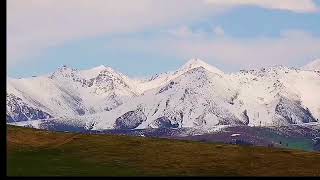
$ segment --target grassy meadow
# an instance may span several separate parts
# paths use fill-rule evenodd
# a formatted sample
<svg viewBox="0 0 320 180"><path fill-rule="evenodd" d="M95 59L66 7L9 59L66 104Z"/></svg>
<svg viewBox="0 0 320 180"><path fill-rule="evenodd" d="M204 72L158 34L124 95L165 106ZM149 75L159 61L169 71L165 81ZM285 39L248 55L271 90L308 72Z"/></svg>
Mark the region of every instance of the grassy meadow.
<svg viewBox="0 0 320 180"><path fill-rule="evenodd" d="M7 125L7 175L10 176L320 176L320 153L294 150L260 147L238 146L234 145L188 141L113 135L94 135L58 132L51 132Z"/></svg>

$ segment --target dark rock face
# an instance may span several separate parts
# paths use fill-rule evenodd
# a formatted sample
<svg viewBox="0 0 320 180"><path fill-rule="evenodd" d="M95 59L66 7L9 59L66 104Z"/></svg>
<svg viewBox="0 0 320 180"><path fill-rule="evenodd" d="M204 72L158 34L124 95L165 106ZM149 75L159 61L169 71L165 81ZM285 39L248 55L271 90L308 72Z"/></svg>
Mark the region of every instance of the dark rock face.
<svg viewBox="0 0 320 180"><path fill-rule="evenodd" d="M174 85L178 83L171 81L169 84L160 89L158 93L161 93L168 90L169 89L173 88Z"/></svg>
<svg viewBox="0 0 320 180"><path fill-rule="evenodd" d="M314 150L316 151L320 151L320 138L318 139L317 139L314 145Z"/></svg>
<svg viewBox="0 0 320 180"><path fill-rule="evenodd" d="M103 70L105 71L101 71L97 77L93 79L93 85L97 86L100 89L107 91L114 90L120 87L123 88L129 88L129 86L121 77L121 75L117 74L113 74L115 73L108 71L110 70Z"/></svg>
<svg viewBox="0 0 320 180"><path fill-rule="evenodd" d="M221 116L217 125L245 125L246 122L244 122L239 119L233 115L229 116L231 117L222 117L221 119Z"/></svg>
<svg viewBox="0 0 320 180"><path fill-rule="evenodd" d="M247 114L247 110L245 110L242 115L243 115L244 121L245 119L244 124L247 125L249 124L249 118Z"/></svg>
<svg viewBox="0 0 320 180"><path fill-rule="evenodd" d="M162 116L164 117L157 118L152 124L158 127L159 128L175 128L179 127L179 124L177 123L172 124L172 123L169 118Z"/></svg>
<svg viewBox="0 0 320 180"><path fill-rule="evenodd" d="M234 139L236 140L232 140L230 143L230 144L243 145L252 146L253 144L252 143L245 140L239 139Z"/></svg>
<svg viewBox="0 0 320 180"><path fill-rule="evenodd" d="M51 79L53 79L61 77L69 79L80 84L81 84L82 87L90 87L90 81L87 80L83 78L80 78L77 73L77 70L75 69L70 68L64 65L64 66L58 69L59 70L53 73L53 74L48 77Z"/></svg>
<svg viewBox="0 0 320 180"><path fill-rule="evenodd" d="M84 115L85 113L86 112L82 109L76 109L76 111L77 111L79 115Z"/></svg>
<svg viewBox="0 0 320 180"><path fill-rule="evenodd" d="M6 117L6 122L14 122L14 119L10 116L7 114Z"/></svg>
<svg viewBox="0 0 320 180"><path fill-rule="evenodd" d="M66 123L53 120L49 120L51 121L45 121L40 124L40 129L43 129L51 131L62 131L75 132L79 132L84 133L88 131L84 126L76 125L78 124Z"/></svg>
<svg viewBox="0 0 320 180"><path fill-rule="evenodd" d="M65 95L62 95L67 103L71 105L73 107L75 107L74 111L78 113L81 117L81 115L85 115L86 113L86 109L83 104L83 100L79 97L75 95L74 95L62 88L58 88L63 92L64 92Z"/></svg>
<svg viewBox="0 0 320 180"><path fill-rule="evenodd" d="M6 122L11 123L9 122L13 122L26 121L30 119L33 120L45 119L52 118L52 116L48 113L43 111L29 106L24 101L23 103L22 99L12 94L7 94L7 98L6 100L7 104L6 117Z"/></svg>
<svg viewBox="0 0 320 180"><path fill-rule="evenodd" d="M304 109L299 102L293 101L286 98L282 97L277 105L275 109L276 114L277 114L283 117L287 122L291 124L295 124L299 122L307 123L310 122L317 122L317 121L312 115L308 109Z"/></svg>
<svg viewBox="0 0 320 180"><path fill-rule="evenodd" d="M138 109L134 111L130 111L124 114L118 118L116 119L114 127L116 129L133 129L137 127L143 122L147 120L147 118L144 113L143 113L141 109Z"/></svg>

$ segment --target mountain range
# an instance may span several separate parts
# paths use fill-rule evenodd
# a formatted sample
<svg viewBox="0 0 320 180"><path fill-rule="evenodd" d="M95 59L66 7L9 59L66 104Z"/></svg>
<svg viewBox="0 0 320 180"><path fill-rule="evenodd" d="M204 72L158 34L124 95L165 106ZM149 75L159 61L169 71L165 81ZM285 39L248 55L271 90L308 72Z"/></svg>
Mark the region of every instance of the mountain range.
<svg viewBox="0 0 320 180"><path fill-rule="evenodd" d="M204 130L209 130L221 126L283 126L295 124L318 123L320 118L320 59L300 68L293 68L278 66L249 70L241 70L235 73L226 73L210 65L199 59L192 59L176 71L159 74L147 79L134 79L103 65L87 70L78 70L65 66L48 75L26 78L7 78L7 101L6 122L10 124L40 126L47 125L51 122L65 126L80 127L90 130L99 130L114 129L123 130L165 128L192 128Z"/></svg>

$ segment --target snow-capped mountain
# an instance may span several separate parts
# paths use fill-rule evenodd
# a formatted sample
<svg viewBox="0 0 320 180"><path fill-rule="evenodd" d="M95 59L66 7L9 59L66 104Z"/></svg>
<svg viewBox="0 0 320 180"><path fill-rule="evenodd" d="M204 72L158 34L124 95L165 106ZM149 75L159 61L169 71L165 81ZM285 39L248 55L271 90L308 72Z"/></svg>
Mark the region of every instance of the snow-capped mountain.
<svg viewBox="0 0 320 180"><path fill-rule="evenodd" d="M311 70L320 71L320 59L317 59L313 61L302 67L303 70Z"/></svg>
<svg viewBox="0 0 320 180"><path fill-rule="evenodd" d="M145 81L142 81L139 85L141 89L139 90L142 92L147 91L145 90L153 89L167 83L190 70L196 68L201 67L205 68L210 71L214 73L220 74L224 74L222 71L215 67L211 66L203 61L199 59L191 59L179 69L173 72L166 72L158 75L152 76L149 80Z"/></svg>
<svg viewBox="0 0 320 180"><path fill-rule="evenodd" d="M7 116L7 122L24 121L28 121L29 119L33 120L44 119L52 118L53 117L49 114L40 110L36 108L38 107L33 107L27 104L20 99L22 98L17 97L13 94L7 94L7 113L6 118Z"/></svg>
<svg viewBox="0 0 320 180"><path fill-rule="evenodd" d="M320 92L320 76L320 72L301 69L289 68L280 66L253 70L243 70L237 73L226 73L198 59L192 59L176 71L160 74L145 80L134 80L108 67L101 66L88 70L76 70L65 66L48 76L19 79L7 78L7 122L11 122L50 118L56 118L66 123L75 122L95 130L108 129L132 129L193 127L203 129L209 129L221 125L275 126L275 125L298 124L312 122L319 122L320 116Z"/></svg>
<svg viewBox="0 0 320 180"><path fill-rule="evenodd" d="M68 118L86 114L91 114L103 111L108 111L118 106L138 93L135 89L135 85L131 82L129 78L119 73L108 67L104 67L102 66L88 70L80 71L64 66L48 76L43 76L19 79L7 78L7 96L15 96L19 98L21 102L30 107L35 107L40 110L57 118L62 117L66 117ZM10 103L11 100L7 98L7 115L11 113L12 103ZM22 119L12 118L19 122Z"/></svg>

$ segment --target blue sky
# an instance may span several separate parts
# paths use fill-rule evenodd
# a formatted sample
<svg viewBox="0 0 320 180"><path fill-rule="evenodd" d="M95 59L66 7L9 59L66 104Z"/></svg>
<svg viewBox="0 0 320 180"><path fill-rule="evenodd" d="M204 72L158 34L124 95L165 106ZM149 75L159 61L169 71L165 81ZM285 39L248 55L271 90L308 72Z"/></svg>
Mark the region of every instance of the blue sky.
<svg viewBox="0 0 320 180"><path fill-rule="evenodd" d="M133 77L143 77L162 72L174 70L192 58L200 58L226 72L238 71L239 69L278 65L295 66L300 66L312 60L320 57L320 22L319 1L305 0L285 0L281 2L274 0L267 0L263 3L255 0L242 1L230 0L226 5L224 1L209 0L205 1L175 0L167 1L140 0L134 3L130 1L111 1L105 0L79 1L69 0L61 4L48 0L28 1L10 0L8 4L7 45L7 71L9 77L24 77L49 73L64 65L79 69L86 69L101 65L109 66Z"/></svg>

